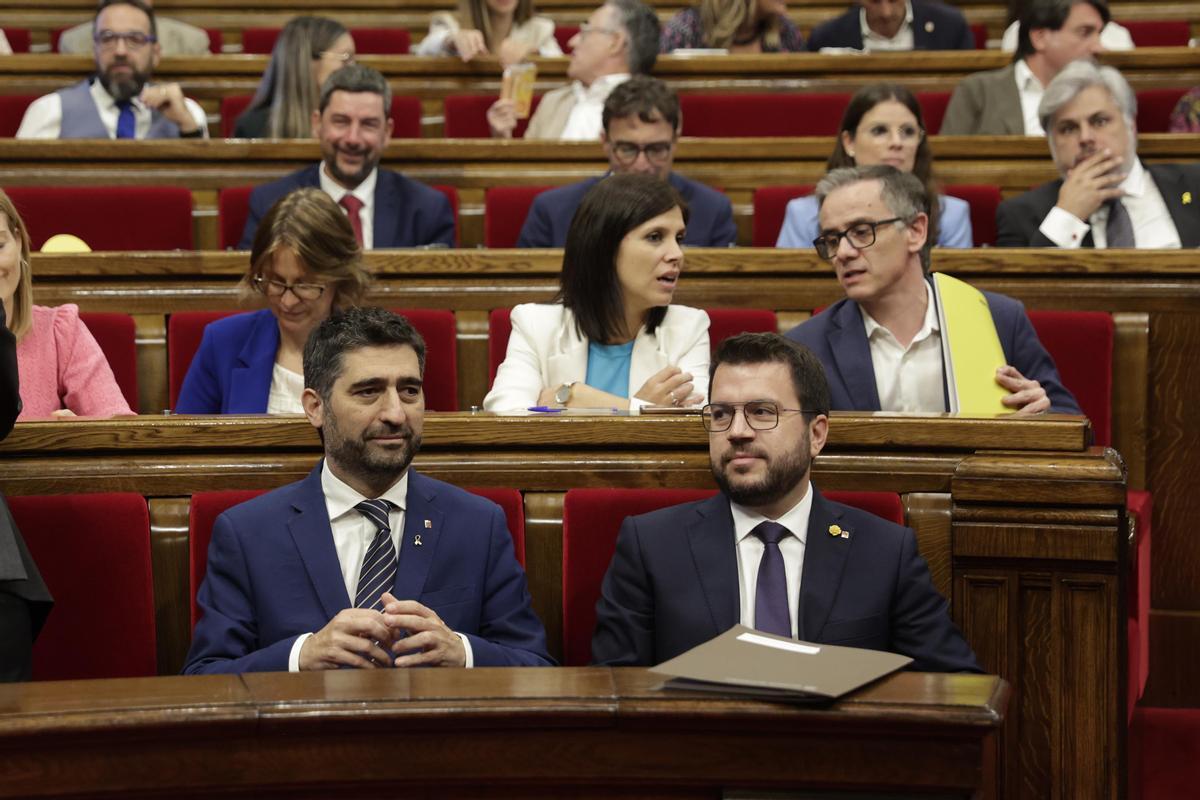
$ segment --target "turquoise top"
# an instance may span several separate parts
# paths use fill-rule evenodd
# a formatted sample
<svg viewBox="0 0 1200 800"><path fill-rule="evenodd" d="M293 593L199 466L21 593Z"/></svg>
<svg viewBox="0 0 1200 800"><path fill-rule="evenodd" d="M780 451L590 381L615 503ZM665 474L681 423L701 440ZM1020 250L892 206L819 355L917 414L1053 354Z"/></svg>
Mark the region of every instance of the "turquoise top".
<svg viewBox="0 0 1200 800"><path fill-rule="evenodd" d="M585 384L623 398L629 398L629 378L632 352L634 344L632 340L626 343L617 345L604 345L593 342L589 342L587 370Z"/></svg>

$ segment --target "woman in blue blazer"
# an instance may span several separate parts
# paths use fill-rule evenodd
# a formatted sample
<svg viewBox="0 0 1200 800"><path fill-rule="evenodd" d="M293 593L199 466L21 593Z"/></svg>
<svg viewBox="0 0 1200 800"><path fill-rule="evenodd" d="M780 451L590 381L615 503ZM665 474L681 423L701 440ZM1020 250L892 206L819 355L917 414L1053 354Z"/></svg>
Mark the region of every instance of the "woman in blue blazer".
<svg viewBox="0 0 1200 800"><path fill-rule="evenodd" d="M936 242L941 247L970 248L974 245L968 202L938 192L932 173L933 159L919 105L914 95L905 87L897 84L879 83L863 87L852 98L842 119L835 148L827 163L827 169L859 165L890 164L898 169L914 173L925 185L929 197L938 199L937 207L930 210L930 230L937 232ZM776 247L809 248L819 234L817 198L810 195L789 201Z"/></svg>
<svg viewBox="0 0 1200 800"><path fill-rule="evenodd" d="M266 298L267 309L229 316L208 325L186 375L175 409L176 413L203 414L230 413L301 413L300 397L304 389L302 355L309 333L336 308L356 304L364 294L370 278L362 262L362 252L348 218L336 203L321 189L301 188L280 199L265 215L254 238L249 268L240 285L244 296L258 294Z"/></svg>

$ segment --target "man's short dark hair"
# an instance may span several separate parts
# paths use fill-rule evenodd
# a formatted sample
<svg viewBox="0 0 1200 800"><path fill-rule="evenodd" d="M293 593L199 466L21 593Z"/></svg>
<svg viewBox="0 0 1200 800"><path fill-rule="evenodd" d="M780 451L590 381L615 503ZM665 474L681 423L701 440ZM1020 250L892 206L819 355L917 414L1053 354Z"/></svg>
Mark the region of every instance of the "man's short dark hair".
<svg viewBox="0 0 1200 800"><path fill-rule="evenodd" d="M1092 6L1099 14L1104 24L1110 22L1111 16L1106 0L1029 0L1019 17L1018 41L1013 60L1022 59L1035 53L1029 33L1035 29L1061 30L1072 9L1076 4L1085 3Z"/></svg>
<svg viewBox="0 0 1200 800"><path fill-rule="evenodd" d="M638 0L606 0L605 5L611 6L617 11L618 21L627 34L627 50L630 74L648 74L653 68L659 51L661 27L657 16L654 10Z"/></svg>
<svg viewBox="0 0 1200 800"><path fill-rule="evenodd" d="M775 333L744 333L723 340L718 347L710 363L709 382L710 394L718 366L722 364L745 365L779 363L787 366L791 374L797 397L803 410L817 414L828 414L831 406L829 385L824 368L819 359L809 348Z"/></svg>
<svg viewBox="0 0 1200 800"><path fill-rule="evenodd" d="M334 313L320 324L309 336L303 352L304 387L313 389L327 403L333 387L343 370L343 354L366 347L411 346L417 355L420 373L424 376L426 348L423 338L406 318L385 309L373 307L351 307L346 310Z"/></svg>
<svg viewBox="0 0 1200 800"><path fill-rule="evenodd" d="M359 64L349 64L331 73L321 88L318 111L322 113L326 108L333 93L339 91L354 93L370 92L380 95L383 101L383 111L385 119L390 116L392 101L392 91L385 77L378 70Z"/></svg>
<svg viewBox="0 0 1200 800"><path fill-rule="evenodd" d="M628 117L635 115L644 123L667 122L674 132L678 133L680 122L680 103L676 94L662 80L646 75L636 75L617 86L609 95L603 107L602 118L603 129L607 134L611 120Z"/></svg>
<svg viewBox="0 0 1200 800"><path fill-rule="evenodd" d="M93 18L93 28L92 26L93 37L98 33L97 26L98 18L103 10L111 6L118 5L129 5L143 12L148 16L150 25L150 34L157 42L157 27L155 14L153 8L142 0L100 0Z"/></svg>

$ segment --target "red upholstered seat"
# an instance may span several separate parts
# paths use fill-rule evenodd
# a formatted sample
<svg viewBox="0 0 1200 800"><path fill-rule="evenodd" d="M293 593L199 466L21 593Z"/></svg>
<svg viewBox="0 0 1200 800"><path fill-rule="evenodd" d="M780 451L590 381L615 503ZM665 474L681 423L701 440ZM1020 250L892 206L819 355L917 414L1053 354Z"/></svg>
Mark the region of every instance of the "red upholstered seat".
<svg viewBox="0 0 1200 800"><path fill-rule="evenodd" d="M1137 108L1137 129L1139 133L1168 133L1170 115L1185 90L1178 88L1160 88L1158 89L1143 89L1136 92Z"/></svg>
<svg viewBox="0 0 1200 800"><path fill-rule="evenodd" d="M572 489L565 494L563 516L563 666L587 665L591 659L591 639L596 620L595 609L604 575L612 558L619 529L625 517L709 497L716 492L710 489ZM899 524L903 522L903 507L898 494L878 492L826 492L827 499L862 508Z"/></svg>
<svg viewBox="0 0 1200 800"><path fill-rule="evenodd" d="M951 96L951 92L943 91L939 92L916 92L915 96L921 109L923 122L928 135L932 135L939 131Z"/></svg>
<svg viewBox="0 0 1200 800"><path fill-rule="evenodd" d="M220 101L221 134L223 138L231 138L234 134L237 118L247 109L254 96L249 94L233 95L222 97Z"/></svg>
<svg viewBox="0 0 1200 800"><path fill-rule="evenodd" d="M982 23L976 23L969 26L973 37L976 49L983 50L987 48L988 33L986 24Z"/></svg>
<svg viewBox="0 0 1200 800"><path fill-rule="evenodd" d="M525 564L525 520L523 498L519 490L512 488L490 487L464 487L467 491L490 500L500 506L505 515L508 528L513 540L515 556L523 568Z"/></svg>
<svg viewBox="0 0 1200 800"><path fill-rule="evenodd" d="M1041 341L1055 361L1064 384L1074 395L1085 415L1091 420L1097 445L1108 446L1111 442L1112 364L1114 328L1111 315L1104 312L1058 311L1030 310L1028 315Z"/></svg>
<svg viewBox="0 0 1200 800"><path fill-rule="evenodd" d="M444 134L446 138L491 138L491 133L486 116L488 108L497 100L497 95L455 95L444 98ZM522 138L530 120L519 120L513 134L514 138ZM531 118L541 99L541 95L535 95L532 100L530 114Z"/></svg>
<svg viewBox="0 0 1200 800"><path fill-rule="evenodd" d="M569 55L573 49L569 46L570 41L579 31L579 26L567 25L556 25L554 34L557 42L565 55Z"/></svg>
<svg viewBox="0 0 1200 800"><path fill-rule="evenodd" d="M775 247L786 213L786 205L792 199L811 194L815 187L811 185L781 185L761 187L755 190L753 201L753 247Z"/></svg>
<svg viewBox="0 0 1200 800"><path fill-rule="evenodd" d="M975 247L994 246L996 241L996 211L1002 199L1000 189L996 186L984 184L977 185L967 184L943 186L944 193L967 201L970 206L970 217L973 233L973 243Z"/></svg>
<svg viewBox="0 0 1200 800"><path fill-rule="evenodd" d="M455 245L458 245L460 227L459 222L459 210L460 202L457 188L450 185L431 185L430 187L440 192L446 196L450 203L455 223Z"/></svg>
<svg viewBox="0 0 1200 800"><path fill-rule="evenodd" d="M1186 20L1137 20L1133 21L1123 21L1119 23L1128 29L1136 47L1140 48L1149 47L1185 47L1189 44L1190 32L1190 23Z"/></svg>
<svg viewBox="0 0 1200 800"><path fill-rule="evenodd" d="M40 680L82 679L151 676L157 674L155 617L150 550L149 516L145 499L139 494L94 494L12 497L7 499L17 524L56 603L33 649L33 678Z"/></svg>
<svg viewBox="0 0 1200 800"><path fill-rule="evenodd" d="M188 189L180 187L133 186L123 187L96 187L86 186L64 187L19 186L6 189L29 229L33 248L37 251L50 236L61 233L77 235L94 251L120 251L192 249L192 195Z"/></svg>
<svg viewBox="0 0 1200 800"><path fill-rule="evenodd" d="M411 37L407 29L399 28L350 28L349 32L354 40L356 54L400 55L409 53ZM272 52L275 42L281 32L281 28L244 28L242 34L242 48L244 53L266 55Z"/></svg>
<svg viewBox="0 0 1200 800"><path fill-rule="evenodd" d="M1196 788L1200 783L1200 708L1158 708L1144 707L1137 709L1130 730L1128 753L1131 781L1130 798L1139 797L1143 800L1174 800L1195 796Z"/></svg>
<svg viewBox="0 0 1200 800"><path fill-rule="evenodd" d="M130 408L137 412L139 405L138 399L136 329L132 316L123 313L81 312L80 317L99 345Z"/></svg>
<svg viewBox="0 0 1200 800"><path fill-rule="evenodd" d="M37 98L37 95L19 94L21 95L0 95L0 137L10 138L15 136L26 111L30 103Z"/></svg>
<svg viewBox="0 0 1200 800"><path fill-rule="evenodd" d="M1153 503L1151 492L1132 490L1127 493L1127 514L1136 532L1135 545L1131 554L1130 582L1127 593L1128 678L1127 689L1127 711L1132 717L1136 702L1144 693L1149 675L1150 645L1149 614L1151 606L1151 564Z"/></svg>
<svg viewBox="0 0 1200 800"><path fill-rule="evenodd" d="M3 27L2 29L11 49L14 54L19 53L27 53L30 51L31 39L30 29L24 28Z"/></svg>
<svg viewBox="0 0 1200 800"><path fill-rule="evenodd" d="M488 189L485 194L484 227L485 246L489 248L510 248L515 247L529 210L535 197L552 186L506 186Z"/></svg>
<svg viewBox="0 0 1200 800"><path fill-rule="evenodd" d="M221 189L218 196L218 219L221 249L236 249L239 243L249 214L249 198L254 186L240 186Z"/></svg>
<svg viewBox="0 0 1200 800"><path fill-rule="evenodd" d="M457 389L456 324L453 312L445 310L413 309L393 309L398 313L404 315L424 338L427 350L424 387L426 409L433 411L458 411ZM179 312L172 314L168 322L168 337L169 397L173 409L187 371L201 341L204 327L211 322L237 312Z"/></svg>
<svg viewBox="0 0 1200 800"><path fill-rule="evenodd" d="M848 93L814 93L710 94L681 94L682 135L692 137L816 136L832 136L837 134L841 118L851 98Z"/></svg>
<svg viewBox="0 0 1200 800"><path fill-rule="evenodd" d="M392 138L421 138L421 103L418 97L406 96L393 96L391 115L393 126ZM250 104L254 95L234 95L221 98L220 108L222 137L229 138L233 136L237 119Z"/></svg>

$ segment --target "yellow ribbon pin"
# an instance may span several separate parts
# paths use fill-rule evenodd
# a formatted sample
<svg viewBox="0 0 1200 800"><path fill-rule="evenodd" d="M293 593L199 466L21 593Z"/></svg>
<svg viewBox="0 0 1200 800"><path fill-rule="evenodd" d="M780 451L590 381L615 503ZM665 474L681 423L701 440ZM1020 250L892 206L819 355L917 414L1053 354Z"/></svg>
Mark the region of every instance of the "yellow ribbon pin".
<svg viewBox="0 0 1200 800"><path fill-rule="evenodd" d="M839 525L834 524L829 526L828 533L832 536L837 537L842 535L842 530Z"/></svg>
<svg viewBox="0 0 1200 800"><path fill-rule="evenodd" d="M1191 192L1184 192L1181 197L1182 204L1187 205L1191 204L1192 200L1192 196Z"/></svg>

